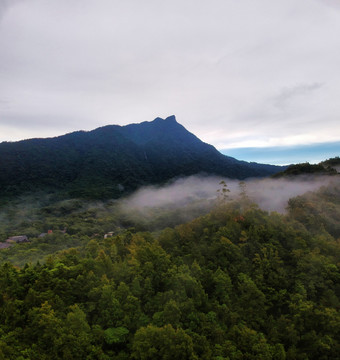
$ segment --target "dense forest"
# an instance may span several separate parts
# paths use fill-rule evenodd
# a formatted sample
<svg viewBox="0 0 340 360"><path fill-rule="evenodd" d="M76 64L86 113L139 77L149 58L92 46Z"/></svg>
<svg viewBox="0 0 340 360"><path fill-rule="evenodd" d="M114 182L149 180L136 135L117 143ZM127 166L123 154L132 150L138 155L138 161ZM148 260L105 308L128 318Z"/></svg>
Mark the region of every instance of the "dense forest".
<svg viewBox="0 0 340 360"><path fill-rule="evenodd" d="M216 360L267 359L340 359L340 180L335 175L329 184L315 191L290 199L285 214L261 210L249 197L246 183L240 182L237 199L232 197L227 184L222 182L216 198L187 204L181 208L149 208L148 214L128 213L114 202L90 203L74 199L57 201L52 194L37 194L3 205L0 233L2 240L12 235L28 235L30 242L13 245L0 251L0 359L142 359L212 359Z"/></svg>

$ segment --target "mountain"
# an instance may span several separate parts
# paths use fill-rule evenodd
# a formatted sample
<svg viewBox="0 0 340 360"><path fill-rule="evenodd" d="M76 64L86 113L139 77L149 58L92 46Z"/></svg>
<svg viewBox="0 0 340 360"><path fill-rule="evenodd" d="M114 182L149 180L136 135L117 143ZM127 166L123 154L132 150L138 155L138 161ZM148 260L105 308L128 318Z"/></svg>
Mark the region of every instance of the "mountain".
<svg viewBox="0 0 340 360"><path fill-rule="evenodd" d="M177 122L174 115L165 119L157 118L153 121L124 126L112 125L101 127L89 132L79 131L53 138L33 139L10 143L4 142L0 144L0 196L15 195L23 192L42 189L61 190L74 197L87 197L94 198L117 197L142 185L162 183L176 177L197 174L213 174L231 178L264 177L280 171L282 167L243 162L221 154L212 146L203 142Z"/></svg>

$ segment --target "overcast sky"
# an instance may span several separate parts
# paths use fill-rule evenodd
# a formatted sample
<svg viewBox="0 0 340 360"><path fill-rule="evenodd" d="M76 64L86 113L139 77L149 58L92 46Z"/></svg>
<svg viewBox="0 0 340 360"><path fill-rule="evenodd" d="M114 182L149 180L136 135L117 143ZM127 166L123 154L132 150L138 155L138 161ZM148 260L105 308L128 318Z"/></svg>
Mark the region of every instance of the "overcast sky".
<svg viewBox="0 0 340 360"><path fill-rule="evenodd" d="M54 136L81 129L86 130L109 124L125 124L151 120L175 114L178 122L203 140L214 145L217 149L287 146L340 141L340 0L83 0L0 0L0 141L12 141L26 138Z"/></svg>

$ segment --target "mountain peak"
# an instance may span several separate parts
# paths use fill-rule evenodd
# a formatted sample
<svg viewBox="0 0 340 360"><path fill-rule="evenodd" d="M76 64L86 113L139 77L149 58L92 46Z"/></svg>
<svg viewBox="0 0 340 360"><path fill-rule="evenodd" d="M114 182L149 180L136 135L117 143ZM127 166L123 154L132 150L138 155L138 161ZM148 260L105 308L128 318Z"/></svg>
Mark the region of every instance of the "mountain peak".
<svg viewBox="0 0 340 360"><path fill-rule="evenodd" d="M155 118L152 122L174 122L178 123L177 122L175 115L170 115L172 116L169 116L164 119L160 117Z"/></svg>
<svg viewBox="0 0 340 360"><path fill-rule="evenodd" d="M176 119L175 115L172 115L168 117L164 120L167 121L172 121L177 122Z"/></svg>

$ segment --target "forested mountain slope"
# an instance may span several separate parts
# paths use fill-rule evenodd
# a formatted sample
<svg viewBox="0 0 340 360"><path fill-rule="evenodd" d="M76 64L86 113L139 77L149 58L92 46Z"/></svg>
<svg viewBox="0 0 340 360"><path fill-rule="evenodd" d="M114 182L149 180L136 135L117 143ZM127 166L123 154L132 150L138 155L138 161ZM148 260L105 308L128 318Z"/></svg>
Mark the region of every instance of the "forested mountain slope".
<svg viewBox="0 0 340 360"><path fill-rule="evenodd" d="M146 122L124 126L110 125L88 132L81 131L54 138L28 140L11 143L0 143L0 196L10 196L33 190L62 190L66 197L108 198L117 197L142 185L162 183L175 177L203 173L242 179L248 177L263 177L281 170L280 167L243 162L221 154L214 147L203 142L189 132L172 116L164 120L159 118L151 122Z"/></svg>
<svg viewBox="0 0 340 360"><path fill-rule="evenodd" d="M211 212L185 224L155 232L139 232L134 229L120 229L111 237L74 235L48 235L41 240L46 246L57 241L73 241L78 246L50 256L46 262L29 264L20 268L4 262L0 268L0 359L134 359L138 360L175 359L237 360L241 359L334 360L339 359L340 349L340 219L340 183L335 179L333 184L291 200L286 215L264 212L248 199L246 187L240 185L240 198L236 201L229 201L228 192L222 192ZM33 252L35 247L31 244L19 244L1 252L8 259L20 248ZM101 218L97 215L88 226L99 227ZM77 212L69 212L68 217L77 216Z"/></svg>

